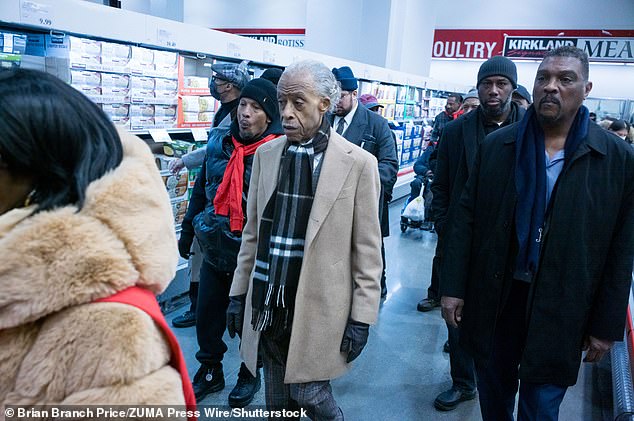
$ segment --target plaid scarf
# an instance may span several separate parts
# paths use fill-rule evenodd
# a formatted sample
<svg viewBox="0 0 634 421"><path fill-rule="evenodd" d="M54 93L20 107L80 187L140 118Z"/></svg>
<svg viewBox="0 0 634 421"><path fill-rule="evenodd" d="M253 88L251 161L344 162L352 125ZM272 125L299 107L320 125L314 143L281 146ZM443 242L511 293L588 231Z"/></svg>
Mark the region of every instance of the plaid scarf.
<svg viewBox="0 0 634 421"><path fill-rule="evenodd" d="M304 240L314 197L313 182L313 163L315 154L323 153L327 147L330 130L328 121L324 118L318 132L312 140L303 144L288 142L286 150L281 159L277 187L265 207L259 228L258 244L253 281L252 305L253 309L252 326L257 331L268 331L278 334L291 327L295 299L304 253Z"/></svg>

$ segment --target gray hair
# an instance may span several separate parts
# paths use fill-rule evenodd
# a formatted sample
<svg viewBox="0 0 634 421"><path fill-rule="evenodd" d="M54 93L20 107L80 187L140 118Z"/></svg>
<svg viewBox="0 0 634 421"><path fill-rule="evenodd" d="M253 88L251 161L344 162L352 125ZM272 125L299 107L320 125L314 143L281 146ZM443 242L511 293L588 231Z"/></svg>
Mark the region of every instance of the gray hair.
<svg viewBox="0 0 634 421"><path fill-rule="evenodd" d="M312 79L312 83L315 93L322 97L330 98L330 112L334 111L335 106L340 98L341 90L339 85L330 69L320 62L313 60L304 60L293 63L287 67L280 78L279 84L283 84L284 80L296 74L306 75L310 75Z"/></svg>

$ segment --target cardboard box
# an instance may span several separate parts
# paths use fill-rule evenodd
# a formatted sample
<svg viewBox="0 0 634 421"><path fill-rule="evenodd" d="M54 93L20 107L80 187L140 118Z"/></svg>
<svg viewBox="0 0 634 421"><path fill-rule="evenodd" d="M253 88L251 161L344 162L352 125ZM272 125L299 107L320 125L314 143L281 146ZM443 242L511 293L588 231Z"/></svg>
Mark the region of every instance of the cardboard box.
<svg viewBox="0 0 634 421"><path fill-rule="evenodd" d="M153 77L139 76L133 75L130 79L130 87L132 90L151 91L155 90L155 80Z"/></svg>
<svg viewBox="0 0 634 421"><path fill-rule="evenodd" d="M155 117L155 106L148 104L131 104L130 109L130 117Z"/></svg>
<svg viewBox="0 0 634 421"><path fill-rule="evenodd" d="M101 91L102 89L102 95L106 96L121 97L122 99L127 97L128 95L129 97L129 89L125 88L114 87L108 86L102 86ZM103 84L103 80L102 78L102 82ZM122 102L124 102L123 99Z"/></svg>
<svg viewBox="0 0 634 421"><path fill-rule="evenodd" d="M82 38L71 36L69 36L69 48L71 52L92 56L101 56L101 41L91 40L93 39Z"/></svg>
<svg viewBox="0 0 634 421"><path fill-rule="evenodd" d="M155 128L172 128L176 127L177 121L176 117L161 117L155 116Z"/></svg>
<svg viewBox="0 0 634 421"><path fill-rule="evenodd" d="M187 88L208 88L209 86L209 78L204 77L190 76L185 76L184 79L184 87Z"/></svg>
<svg viewBox="0 0 634 421"><path fill-rule="evenodd" d="M172 209L174 217L174 222L175 226L180 226L183 221L187 211L189 200L176 200L172 202Z"/></svg>
<svg viewBox="0 0 634 421"><path fill-rule="evenodd" d="M101 76L102 76L100 72L96 72L77 70L71 70L71 84L74 85L97 86L101 86Z"/></svg>
<svg viewBox="0 0 634 421"><path fill-rule="evenodd" d="M131 46L123 44L113 43L102 41L101 50L101 56L105 58L116 59L125 59L126 62L128 62L131 56Z"/></svg>
<svg viewBox="0 0 634 421"><path fill-rule="evenodd" d="M131 117L130 122L131 130L140 130L153 129L155 125L155 121L153 117Z"/></svg>
<svg viewBox="0 0 634 421"><path fill-rule="evenodd" d="M78 90L88 96L101 96L102 92L101 87L97 86L74 85L73 85L70 85L74 88Z"/></svg>
<svg viewBox="0 0 634 421"><path fill-rule="evenodd" d="M127 117L130 115L130 104L117 103L119 104L102 104L102 108L105 113L112 118L116 118Z"/></svg>
<svg viewBox="0 0 634 421"><path fill-rule="evenodd" d="M178 89L178 82L177 80L161 78L156 78L155 81L155 90L160 91L165 91L176 92Z"/></svg>
<svg viewBox="0 0 634 421"><path fill-rule="evenodd" d="M176 118L177 112L177 106L175 105L155 105L155 116L158 117L165 117Z"/></svg>
<svg viewBox="0 0 634 421"><path fill-rule="evenodd" d="M130 85L130 76L128 75L120 74L102 73L101 78L101 87L110 87L123 88L128 89Z"/></svg>
<svg viewBox="0 0 634 421"><path fill-rule="evenodd" d="M178 198L186 195L188 187L188 170L182 170L181 172L175 175L168 172L161 174L165 186L170 198Z"/></svg>

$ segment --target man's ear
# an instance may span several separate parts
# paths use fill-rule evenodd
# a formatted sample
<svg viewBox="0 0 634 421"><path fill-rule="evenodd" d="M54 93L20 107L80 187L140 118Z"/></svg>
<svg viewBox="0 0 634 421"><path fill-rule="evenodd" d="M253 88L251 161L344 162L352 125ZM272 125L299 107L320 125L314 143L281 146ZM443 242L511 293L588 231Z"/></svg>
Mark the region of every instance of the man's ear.
<svg viewBox="0 0 634 421"><path fill-rule="evenodd" d="M585 90L584 99L587 98L593 86L593 83L589 81L586 83Z"/></svg>
<svg viewBox="0 0 634 421"><path fill-rule="evenodd" d="M330 98L322 97L319 104L319 109L321 113L323 113L327 112L330 108L331 103Z"/></svg>

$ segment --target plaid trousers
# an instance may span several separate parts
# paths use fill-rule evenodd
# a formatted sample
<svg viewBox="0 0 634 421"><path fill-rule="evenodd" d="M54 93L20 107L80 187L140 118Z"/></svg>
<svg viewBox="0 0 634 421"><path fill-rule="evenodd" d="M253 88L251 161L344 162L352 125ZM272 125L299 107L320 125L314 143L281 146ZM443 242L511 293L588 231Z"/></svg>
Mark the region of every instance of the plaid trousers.
<svg viewBox="0 0 634 421"><path fill-rule="evenodd" d="M307 411L309 418L316 421L343 421L343 413L337 404L332 393L330 381L319 381L304 383L285 384L284 380L290 337L290 333L286 333L277 338L273 338L266 331L261 334L260 344L264 370L266 410L273 411L278 411L283 409L292 410L303 408ZM284 418L284 420L296 420L300 418Z"/></svg>

